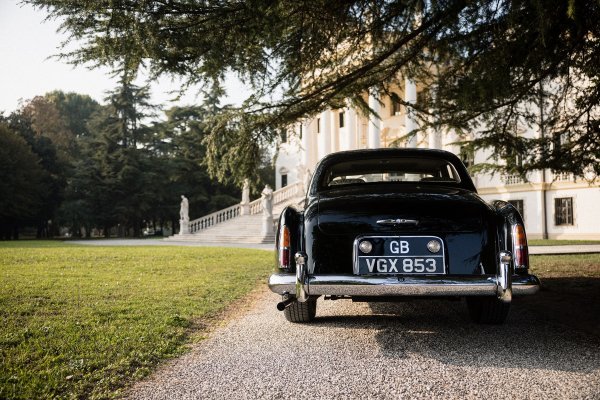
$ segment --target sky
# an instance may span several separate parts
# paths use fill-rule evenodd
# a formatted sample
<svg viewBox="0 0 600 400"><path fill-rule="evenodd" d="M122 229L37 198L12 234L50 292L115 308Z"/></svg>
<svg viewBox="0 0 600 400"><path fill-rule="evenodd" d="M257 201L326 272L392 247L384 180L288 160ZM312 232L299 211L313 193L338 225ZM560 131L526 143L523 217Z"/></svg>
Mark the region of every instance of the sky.
<svg viewBox="0 0 600 400"><path fill-rule="evenodd" d="M59 46L66 36L56 32L59 24L57 21L43 21L46 16L44 11L35 10L31 6L18 4L20 0L0 0L0 113L8 114L19 107L20 102L54 90L71 91L88 95L102 103L106 91L116 87L117 78L112 78L107 68L91 70L83 66L76 67L51 57L59 52ZM197 97L197 90L191 89L177 102L170 102L175 95L168 93L179 89L178 83L165 78L150 85L153 104L165 104L167 108L174 105L196 104L202 101L202 97ZM234 77L230 76L225 83L228 96L223 103L240 104L248 95L249 91Z"/></svg>

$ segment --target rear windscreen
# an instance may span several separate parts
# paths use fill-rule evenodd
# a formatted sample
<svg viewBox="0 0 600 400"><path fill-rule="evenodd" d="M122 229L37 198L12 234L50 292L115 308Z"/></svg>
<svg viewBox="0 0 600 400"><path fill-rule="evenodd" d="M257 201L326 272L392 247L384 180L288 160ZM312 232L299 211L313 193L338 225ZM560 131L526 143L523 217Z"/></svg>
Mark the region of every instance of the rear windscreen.
<svg viewBox="0 0 600 400"><path fill-rule="evenodd" d="M375 182L417 182L460 183L460 177L452 164L443 159L402 157L398 158L366 159L351 161L346 161L331 165L320 182L320 187L324 189L342 185L357 185Z"/></svg>

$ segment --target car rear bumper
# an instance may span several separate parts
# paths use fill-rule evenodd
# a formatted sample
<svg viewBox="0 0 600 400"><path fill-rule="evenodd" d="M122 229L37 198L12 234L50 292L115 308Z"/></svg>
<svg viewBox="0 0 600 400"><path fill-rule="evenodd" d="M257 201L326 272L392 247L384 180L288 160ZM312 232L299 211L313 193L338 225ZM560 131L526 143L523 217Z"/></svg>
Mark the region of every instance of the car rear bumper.
<svg viewBox="0 0 600 400"><path fill-rule="evenodd" d="M459 296L497 296L501 283L496 275L461 276L409 276L387 277L344 275L308 275L305 281L304 288L308 296L323 295L350 296L444 296L452 297ZM269 287L274 293L296 295L297 278L295 274L278 273L271 275L269 281ZM541 283L535 275L520 275L512 274L512 295L527 295L536 293L539 289Z"/></svg>

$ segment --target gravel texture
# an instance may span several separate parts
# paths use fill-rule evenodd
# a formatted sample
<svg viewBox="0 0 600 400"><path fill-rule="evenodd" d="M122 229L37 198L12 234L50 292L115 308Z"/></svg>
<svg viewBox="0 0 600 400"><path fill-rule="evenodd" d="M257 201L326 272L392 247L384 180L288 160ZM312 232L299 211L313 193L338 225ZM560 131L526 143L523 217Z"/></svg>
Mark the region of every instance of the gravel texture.
<svg viewBox="0 0 600 400"><path fill-rule="evenodd" d="M280 297L264 291L249 310L217 330L185 356L169 363L147 380L136 384L128 394L130 399L249 399L264 398L329 399L468 398L600 399L600 339L594 331L574 330L531 307L521 307L516 299L506 324L501 326L484 326L471 323L463 301L424 300L402 303L353 303L347 300L325 301L319 298L316 321L305 325L288 323L275 306Z"/></svg>

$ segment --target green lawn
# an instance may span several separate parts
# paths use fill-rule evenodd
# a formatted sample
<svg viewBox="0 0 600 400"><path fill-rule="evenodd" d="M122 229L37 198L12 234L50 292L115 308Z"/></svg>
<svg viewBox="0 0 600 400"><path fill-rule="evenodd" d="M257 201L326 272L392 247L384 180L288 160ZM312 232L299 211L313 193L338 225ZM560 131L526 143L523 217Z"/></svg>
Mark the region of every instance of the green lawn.
<svg viewBox="0 0 600 400"><path fill-rule="evenodd" d="M542 278L593 278L597 279L600 278L600 254L574 254L572 255L538 255L530 257L530 272Z"/></svg>
<svg viewBox="0 0 600 400"><path fill-rule="evenodd" d="M223 248L170 247L91 247L52 242L23 241L19 242L0 242L0 393L0 398L102 398L118 396L128 382L146 375L161 360L181 354L188 343L200 339L205 331L202 326L234 301L241 298L267 277L273 263L273 253L264 251Z"/></svg>
<svg viewBox="0 0 600 400"><path fill-rule="evenodd" d="M528 245L533 246L544 246L577 245L600 244L600 240L561 240L539 239L528 240Z"/></svg>

